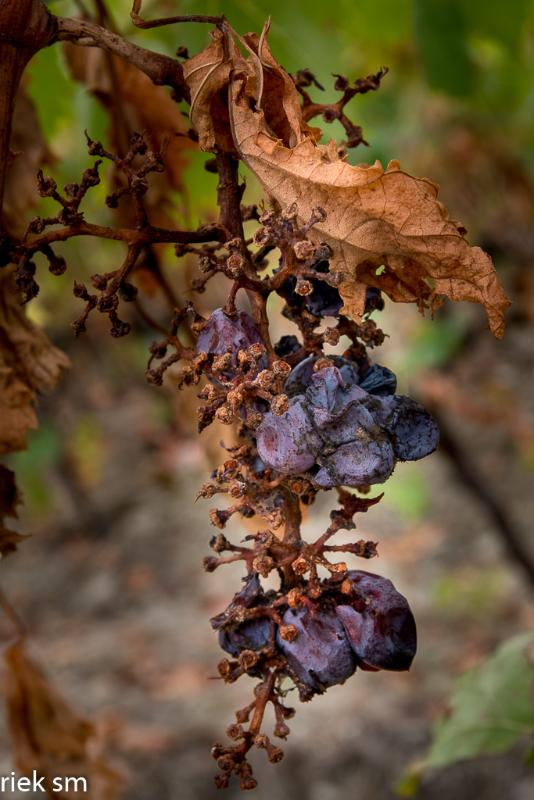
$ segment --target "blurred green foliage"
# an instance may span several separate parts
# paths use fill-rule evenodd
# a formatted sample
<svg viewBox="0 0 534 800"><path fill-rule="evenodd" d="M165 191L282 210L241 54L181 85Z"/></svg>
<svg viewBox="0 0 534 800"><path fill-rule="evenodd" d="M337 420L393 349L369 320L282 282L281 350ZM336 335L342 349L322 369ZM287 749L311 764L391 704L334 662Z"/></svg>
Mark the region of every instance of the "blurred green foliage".
<svg viewBox="0 0 534 800"><path fill-rule="evenodd" d="M428 770L445 767L459 760L505 752L520 740L532 748L534 733L534 707L532 703L532 689L534 682L534 662L533 658L534 634L531 632L509 638L484 662L466 671L457 682L450 699L450 712L436 724L433 741L426 758L409 769L396 785L395 790L398 797L417 797L423 777ZM532 761L533 748L526 753L527 762Z"/></svg>

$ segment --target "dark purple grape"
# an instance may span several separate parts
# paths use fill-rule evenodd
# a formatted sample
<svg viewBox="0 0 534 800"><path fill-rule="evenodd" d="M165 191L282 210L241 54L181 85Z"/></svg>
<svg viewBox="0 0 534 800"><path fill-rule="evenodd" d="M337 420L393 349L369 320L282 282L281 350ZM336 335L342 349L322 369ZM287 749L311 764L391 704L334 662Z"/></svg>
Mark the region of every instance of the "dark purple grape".
<svg viewBox="0 0 534 800"><path fill-rule="evenodd" d="M312 286L312 292L305 296L297 294L295 290L297 281L296 277L290 276L277 291L286 301L290 308L297 311L304 308L318 318L326 316L336 316L343 305L338 289L331 286L323 280L313 278L309 279ZM327 274L329 270L329 263L325 258L314 263L311 268L318 274Z"/></svg>
<svg viewBox="0 0 534 800"><path fill-rule="evenodd" d="M396 395L385 400L383 406L383 425L390 435L396 458L402 461L412 461L421 459L434 451L439 444L439 428L434 418L416 401L408 397Z"/></svg>
<svg viewBox="0 0 534 800"><path fill-rule="evenodd" d="M332 455L318 457L318 462L322 467L315 475L313 481L322 488L331 488L344 485L355 487L385 482L394 470L395 461L391 445L386 438L366 439L361 436L352 442L338 447Z"/></svg>
<svg viewBox="0 0 534 800"><path fill-rule="evenodd" d="M230 316L220 308L212 312L197 340L196 349L197 353L205 352L212 356L223 355L230 352L233 367L237 366L237 359L239 351L248 349L251 345L262 343L261 335L250 315L243 311L237 312L235 316ZM258 365L258 370L267 367L267 358L263 356ZM232 377L230 371L227 377Z"/></svg>
<svg viewBox="0 0 534 800"><path fill-rule="evenodd" d="M315 462L316 454L322 445L318 434L311 425L301 399L295 399L290 402L290 406L287 412L280 416L270 413L266 414L257 432L257 447L258 453L263 462L272 468L284 473L296 473L303 472L311 468Z"/></svg>
<svg viewBox="0 0 534 800"><path fill-rule="evenodd" d="M345 580L351 582L350 591L346 596L346 602L336 606L336 613L343 624L346 635L360 666L387 670L400 671L409 670L417 649L417 637L415 621L406 598L397 591L390 580L368 572L354 570L347 573Z"/></svg>
<svg viewBox="0 0 534 800"><path fill-rule="evenodd" d="M238 657L243 650L259 650L268 646L272 640L273 624L270 619L264 617L247 621L236 626L226 626L219 631L219 644L222 649L234 657Z"/></svg>
<svg viewBox="0 0 534 800"><path fill-rule="evenodd" d="M384 308L385 304L381 294L380 290L373 287L368 287L366 291L365 308L364 314L368 314L375 310L382 311Z"/></svg>
<svg viewBox="0 0 534 800"><path fill-rule="evenodd" d="M293 335L284 335L275 343L274 348L276 354L280 359L297 352L301 349L301 345L297 337Z"/></svg>
<svg viewBox="0 0 534 800"><path fill-rule="evenodd" d="M243 650L258 650L268 645L274 638L274 624L269 618L262 616L236 624L234 620L240 610L244 608L248 609L266 605L267 600L260 583L257 573L253 573L247 577L244 588L236 594L225 611L211 618L210 622L213 629L219 631L219 643L222 649L237 658Z"/></svg>
<svg viewBox="0 0 534 800"><path fill-rule="evenodd" d="M387 368L377 364L372 364L359 383L360 387L364 389L369 393L374 395L381 396L394 395L397 385L397 379L395 374Z"/></svg>
<svg viewBox="0 0 534 800"><path fill-rule="evenodd" d="M397 460L416 460L431 452L437 446L438 430L435 421L420 405L411 399L389 394L394 389L395 377L388 369L376 365L364 376L373 393L351 379L357 378L356 367L340 358L340 366L330 366L314 372L315 357L309 357L293 370L286 383L286 391L291 397L289 410L280 416L267 412L257 431L257 446L260 457L266 465L283 473L307 472L311 481L323 488L346 485L355 487L383 483L392 473Z"/></svg>
<svg viewBox="0 0 534 800"><path fill-rule="evenodd" d="M287 609L283 616L283 624L296 626L297 636L291 641L282 638L278 632L277 645L286 657L290 668L298 681L314 693L322 693L327 687L342 683L354 673L356 665L341 622L333 611L316 609L311 610L306 607L301 607L294 609Z"/></svg>

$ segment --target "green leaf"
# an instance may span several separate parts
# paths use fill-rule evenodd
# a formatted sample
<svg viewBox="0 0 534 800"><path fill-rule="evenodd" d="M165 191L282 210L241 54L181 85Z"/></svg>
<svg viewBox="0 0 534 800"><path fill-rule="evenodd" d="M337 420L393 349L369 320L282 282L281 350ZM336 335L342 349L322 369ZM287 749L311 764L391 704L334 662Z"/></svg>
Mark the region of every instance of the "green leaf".
<svg viewBox="0 0 534 800"><path fill-rule="evenodd" d="M473 64L468 49L467 37L468 31L468 22L465 11L465 3L460 0L414 0L415 33L422 65L428 82L431 87L457 97L469 96L474 89L475 77Z"/></svg>
<svg viewBox="0 0 534 800"><path fill-rule="evenodd" d="M534 632L514 637L506 642L482 664L466 672L458 681L450 700L451 710L450 716L438 724L433 742L424 767L442 767L461 759L503 752L524 736L534 735L534 701L533 697L534 669L533 654L528 652L534 644Z"/></svg>
<svg viewBox="0 0 534 800"><path fill-rule="evenodd" d="M472 32L496 40L512 52L516 50L519 45L529 10L530 0L516 0L512 3L505 3L500 0L472 0L464 5L467 21Z"/></svg>

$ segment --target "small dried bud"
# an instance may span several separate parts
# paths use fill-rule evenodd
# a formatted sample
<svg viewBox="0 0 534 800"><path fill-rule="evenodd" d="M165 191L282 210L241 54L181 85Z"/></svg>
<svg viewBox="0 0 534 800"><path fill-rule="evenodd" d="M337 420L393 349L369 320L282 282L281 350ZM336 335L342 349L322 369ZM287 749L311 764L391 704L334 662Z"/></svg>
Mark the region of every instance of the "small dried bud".
<svg viewBox="0 0 534 800"><path fill-rule="evenodd" d="M344 574L347 570L347 564L344 562L340 562L335 564L331 564L326 568L334 575L339 575Z"/></svg>
<svg viewBox="0 0 534 800"><path fill-rule="evenodd" d="M310 566L308 561L303 556L299 556L291 565L294 572L298 575L303 575L309 570Z"/></svg>
<svg viewBox="0 0 534 800"><path fill-rule="evenodd" d="M208 360L208 355L204 350L195 356L191 361L192 367L196 370L198 370L204 366ZM214 387L210 383L209 387L215 391Z"/></svg>
<svg viewBox="0 0 534 800"><path fill-rule="evenodd" d="M261 370L258 374L256 378L256 382L261 388L266 390L270 388L273 382L274 376L271 370Z"/></svg>
<svg viewBox="0 0 534 800"><path fill-rule="evenodd" d="M262 358L265 354L265 347L260 343L255 343L249 347L247 353L256 361Z"/></svg>
<svg viewBox="0 0 534 800"><path fill-rule="evenodd" d="M281 394L272 399L270 407L272 411L276 416L280 416L287 412L289 405L289 400L286 394Z"/></svg>
<svg viewBox="0 0 534 800"><path fill-rule="evenodd" d="M238 408L243 402L244 398L244 393L238 388L229 391L227 395L227 401L232 407L234 409Z"/></svg>
<svg viewBox="0 0 534 800"><path fill-rule="evenodd" d="M308 259L314 256L315 250L315 246L310 242L306 240L298 241L294 246L294 252L296 257L299 261L303 261Z"/></svg>
<svg viewBox="0 0 534 800"><path fill-rule="evenodd" d="M206 572L214 572L219 565L219 559L212 556L208 556L203 559L203 566Z"/></svg>
<svg viewBox="0 0 534 800"><path fill-rule="evenodd" d="M243 650L239 656L239 663L243 670L247 671L252 668L258 663L259 657L258 653L254 651L250 650Z"/></svg>
<svg viewBox="0 0 534 800"><path fill-rule="evenodd" d="M209 513L210 520L212 525L220 529L224 528L230 516L228 512L223 510L215 509L211 509Z"/></svg>
<svg viewBox="0 0 534 800"><path fill-rule="evenodd" d="M265 555L261 555L256 557L253 561L253 569L261 575L262 577L267 578L270 573L274 567L274 563L273 559L269 556Z"/></svg>
<svg viewBox="0 0 534 800"><path fill-rule="evenodd" d="M217 485L206 483L201 488L197 494L197 499L203 497L201 498L207 499L213 497L218 491Z"/></svg>
<svg viewBox="0 0 534 800"><path fill-rule="evenodd" d="M295 293L301 296L305 296L310 295L313 291L313 286L310 281L302 279L298 279L296 283L295 289Z"/></svg>
<svg viewBox="0 0 534 800"><path fill-rule="evenodd" d="M219 674L224 678L228 676L232 672L232 667L228 659L224 659L219 662L217 667Z"/></svg>
<svg viewBox="0 0 534 800"><path fill-rule="evenodd" d="M284 755L282 748L276 747L271 745L268 749L267 754L268 752L268 759L270 763L279 763L283 759Z"/></svg>
<svg viewBox="0 0 534 800"><path fill-rule="evenodd" d="M273 733L277 738L286 739L290 732L290 728L281 720L276 723Z"/></svg>
<svg viewBox="0 0 534 800"><path fill-rule="evenodd" d="M262 749L267 749L269 742L267 735L263 734L257 734L254 739L254 744L257 748Z"/></svg>
<svg viewBox="0 0 534 800"><path fill-rule="evenodd" d="M282 360L275 360L272 365L272 370L276 376L287 377L291 371L291 367L288 363Z"/></svg>
<svg viewBox="0 0 534 800"><path fill-rule="evenodd" d="M323 335L324 342L333 346L337 345L340 338L340 334L338 328L327 328Z"/></svg>
<svg viewBox="0 0 534 800"><path fill-rule="evenodd" d="M227 272L230 276L234 278L238 278L242 274L245 263L244 259L239 253L234 253L228 257L226 264L227 264Z"/></svg>
<svg viewBox="0 0 534 800"><path fill-rule="evenodd" d="M237 499L243 497L246 493L247 487L245 482L237 481L232 483L229 489L229 494L232 498Z"/></svg>
<svg viewBox="0 0 534 800"><path fill-rule="evenodd" d="M295 640L298 634L297 629L293 624L283 625L283 624L279 626L279 633L281 638L285 640L290 642Z"/></svg>
<svg viewBox="0 0 534 800"><path fill-rule="evenodd" d="M250 410L247 410L247 423L250 427L254 428L258 427L261 423L263 419L263 415L259 412Z"/></svg>
<svg viewBox="0 0 534 800"><path fill-rule="evenodd" d="M288 604L291 608L295 608L301 604L302 596L302 592L296 587L292 589L287 593L287 600Z"/></svg>
<svg viewBox="0 0 534 800"><path fill-rule="evenodd" d="M243 738L244 732L242 726L236 723L232 723L227 727L226 732L227 735L231 740L236 741Z"/></svg>
<svg viewBox="0 0 534 800"><path fill-rule="evenodd" d="M213 359L212 369L214 373L221 373L227 371L230 367L232 362L232 358L230 353L225 353L225 354L217 356Z"/></svg>
<svg viewBox="0 0 534 800"><path fill-rule="evenodd" d="M222 533L218 533L210 539L210 546L214 551L219 553L223 552L228 549L228 541Z"/></svg>
<svg viewBox="0 0 534 800"><path fill-rule="evenodd" d="M314 363L313 370L314 372L318 372L320 370L333 366L333 362L327 358L320 358Z"/></svg>

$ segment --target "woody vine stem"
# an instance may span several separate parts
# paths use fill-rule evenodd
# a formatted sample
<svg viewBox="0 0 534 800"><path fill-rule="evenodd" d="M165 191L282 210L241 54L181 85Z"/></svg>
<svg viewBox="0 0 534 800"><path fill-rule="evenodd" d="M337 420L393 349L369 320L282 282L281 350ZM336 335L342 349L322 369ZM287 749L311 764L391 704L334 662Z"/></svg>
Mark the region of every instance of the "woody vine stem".
<svg viewBox="0 0 534 800"><path fill-rule="evenodd" d="M2 229L0 253L25 303L39 293L37 275L44 257L52 274L62 275L68 266L55 247L75 236L93 236L121 241L127 250L119 268L73 284L84 308L72 328L80 335L95 312L109 316L111 336L127 336L131 325L120 316L124 304L130 302L159 335L150 348L147 379L158 386L166 377L179 387L198 386L200 432L216 420L236 431L224 462L200 489L199 497L226 496L226 507L211 509L213 555L204 560L207 571L242 560L246 574L227 608L210 621L226 654L218 668L221 679L231 683L246 674L258 680L253 698L227 730L230 744L216 744L212 752L219 768L216 784L225 788L234 774L244 790L256 786L248 756L252 748L264 749L273 763L284 755L263 730L265 708L271 703L275 716L274 736L285 740L294 711L284 698L294 688L303 702L348 679L356 670L408 670L416 651L416 625L407 601L386 578L331 560L338 553L369 559L377 555L375 542L332 543L337 531L355 529L354 515L368 511L383 495L369 497L370 487L387 481L397 462L423 458L436 448L439 436L434 419L416 401L396 393L395 374L370 359L369 352L384 341L373 315L384 307L383 295L433 308L441 295L484 302L494 330L500 335L506 299L488 271L487 257L466 244L461 227L442 217L436 230L446 229L448 253L435 231L422 234L424 248L417 250L414 235L389 234L399 203L407 226L406 203L420 230L422 221L444 213L430 184L409 177L393 161L389 169L348 167L346 151L365 143L361 128L350 120L345 107L355 96L378 89L387 69L352 82L337 74L338 102L325 104L312 99L310 91L323 89L309 68L290 77L274 59L267 42L268 22L260 35L239 36L223 17L191 15L147 21L140 16L141 0L134 2L131 19L140 29L186 21L215 25L208 48L184 62L142 48L88 19L64 19L52 16L39 0L6 1L0 10L0 46L11 67L3 71L2 127L8 131L16 88L26 63L39 49L61 41L103 49L147 74L155 84L171 87L175 101L189 103L192 127L187 136L215 157L206 167L218 174L218 222L189 231L153 226L146 200L152 174L165 171L165 157L142 132L132 130L127 153L114 153L87 135L88 152L95 160L78 181L60 189L52 178L38 173L38 191L58 205L55 216L33 218L20 239ZM204 319L192 303L178 304L161 267L153 267L171 306L170 321L153 320L144 307L134 278L147 248L156 243L174 243L177 257L195 254L200 271L191 288L200 293L216 274L230 280L227 302ZM87 193L100 182L103 164L113 169L117 188L105 200L111 210L124 205L131 211L132 227L107 227L86 221L82 205ZM302 538L302 510L312 505L319 491L336 490L338 503L327 529L313 542ZM258 175L268 199L259 206L242 204L245 187L239 180L240 161ZM315 117L341 124L346 140L327 148L317 143L321 132L307 124ZM294 324L295 333L273 342L267 307L274 295L282 314ZM402 188L387 225L374 204L374 180L386 197ZM223 532L231 517L249 520L247 532L234 544ZM358 240L364 222L378 226L373 247ZM358 203L368 203L342 236L338 227ZM469 277L458 274L457 289L452 264L469 265ZM9 139L1 140L3 186ZM279 588L266 590L261 581L274 573ZM428 253L433 236L439 256ZM355 195L343 200L346 187Z"/></svg>

